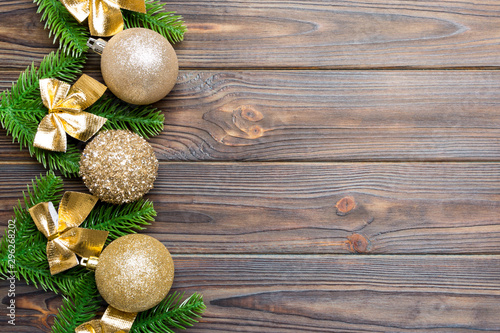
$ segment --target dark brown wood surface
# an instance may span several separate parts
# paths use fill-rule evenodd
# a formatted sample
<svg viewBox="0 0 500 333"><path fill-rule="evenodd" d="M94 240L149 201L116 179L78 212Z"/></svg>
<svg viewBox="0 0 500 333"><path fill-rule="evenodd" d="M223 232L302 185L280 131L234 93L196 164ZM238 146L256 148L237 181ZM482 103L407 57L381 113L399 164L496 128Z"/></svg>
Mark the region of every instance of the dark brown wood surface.
<svg viewBox="0 0 500 333"><path fill-rule="evenodd" d="M202 321L187 332L500 332L500 71L500 2L495 0L463 1L372 0L360 1L169 1L169 8L184 16L189 29L184 42L175 46L181 69L175 90L157 105L166 116L165 130L151 142L161 162L155 188L146 196L153 201L159 216L146 232L162 241L174 255L176 274L173 290L203 293L208 308ZM6 89L31 62L39 63L43 56L55 49L31 0L0 1L0 91ZM0 129L0 232L4 229L27 183L46 171ZM1 307L0 332L49 332L62 298L17 281L17 327L6 326L7 282L0 282ZM99 79L99 56L90 55L85 71ZM65 189L86 191L80 179L65 179Z"/></svg>
<svg viewBox="0 0 500 333"><path fill-rule="evenodd" d="M155 105L165 111L165 131L151 141L162 161L345 161L500 161L500 114L497 107L500 102L500 72L496 71L322 71L279 71L275 70L257 71L204 71L182 70L174 91L164 100ZM17 161L31 159L11 143L10 137L0 135L0 148L6 159ZM0 89L7 89L19 73L3 71L0 75ZM99 77L99 72L89 72L95 77Z"/></svg>
<svg viewBox="0 0 500 333"><path fill-rule="evenodd" d="M275 1L257 0L179 1L169 1L169 8L183 16L189 29L186 39L177 49L181 66L188 68L365 68L409 67L428 68L499 67L500 37L500 3L496 0L459 1L453 0L428 1L414 0L403 1L397 0L332 1L328 0ZM39 20L40 15L33 14L35 7L30 0L4 1L0 2L0 19L2 26L0 33L0 61L8 68L24 68L29 61L40 61L43 56L53 49L52 43ZM93 57L88 66L98 67L98 57Z"/></svg>
<svg viewBox="0 0 500 333"><path fill-rule="evenodd" d="M497 190L500 179L500 164L482 163L161 163L155 187L147 197L153 201L158 214L156 222L147 230L167 245L173 253L262 254L319 254L345 253L406 254L462 254L467 253L500 254L500 222L497 217L500 210L500 195ZM45 172L39 164L2 164L0 172L0 215L3 221L7 221L21 193L30 180ZM65 183L67 189L82 191L86 190L78 178Z"/></svg>
<svg viewBox="0 0 500 333"><path fill-rule="evenodd" d="M402 332L468 332L487 331L498 332L500 328L500 286L500 256L425 256L391 255L385 256L260 255L173 255L176 266L176 276L173 288L188 294L198 291L203 292L208 308L202 321L186 332ZM17 299L22 305L19 315L19 332L47 331L61 302L60 298L51 293L20 285ZM0 291L5 295L6 283L1 282Z"/></svg>

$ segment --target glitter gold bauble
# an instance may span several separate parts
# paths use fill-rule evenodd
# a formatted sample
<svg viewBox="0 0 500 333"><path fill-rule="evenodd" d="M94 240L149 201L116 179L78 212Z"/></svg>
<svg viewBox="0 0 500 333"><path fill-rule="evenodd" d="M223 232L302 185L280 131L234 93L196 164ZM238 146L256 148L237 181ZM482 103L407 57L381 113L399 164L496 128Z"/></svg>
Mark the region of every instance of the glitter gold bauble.
<svg viewBox="0 0 500 333"><path fill-rule="evenodd" d="M148 29L140 28L133 28L122 31L109 40L102 53L101 64L101 69L104 80L109 89L119 98L129 103L141 105L154 103L167 95L175 84L178 73L178 62L176 54L168 40L158 33Z"/></svg>
<svg viewBox="0 0 500 333"><path fill-rule="evenodd" d="M101 295L108 304L121 311L128 312L140 312L152 308L165 298L172 285L174 274L174 263L168 250L161 242L150 236L139 234L131 234L119 238L108 245L101 254L95 272L96 284Z"/></svg>
<svg viewBox="0 0 500 333"><path fill-rule="evenodd" d="M140 198L152 188L157 175L158 163L151 145L138 135L132 132L123 130L110 130L98 134L85 148L80 160L80 175L92 194L98 197L103 201L116 204L131 202Z"/></svg>

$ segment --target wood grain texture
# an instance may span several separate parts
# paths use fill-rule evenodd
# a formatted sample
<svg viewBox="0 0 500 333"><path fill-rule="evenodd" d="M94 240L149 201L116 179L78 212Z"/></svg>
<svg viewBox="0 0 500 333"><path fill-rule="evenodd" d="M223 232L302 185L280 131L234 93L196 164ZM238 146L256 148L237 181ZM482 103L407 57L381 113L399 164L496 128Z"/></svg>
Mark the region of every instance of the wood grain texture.
<svg viewBox="0 0 500 333"><path fill-rule="evenodd" d="M499 332L500 290L500 256L274 256L174 255L176 269L173 290L186 293L201 292L208 307L202 321L185 332L428 332ZM48 332L47 324L52 321L61 300L52 293L39 291L19 283L17 287L18 293L16 297L19 324L13 332ZM0 294L5 295L7 284L1 281ZM4 297L1 303L6 304L8 298Z"/></svg>
<svg viewBox="0 0 500 333"><path fill-rule="evenodd" d="M147 195L158 212L157 220L146 231L163 242L173 254L177 273L172 290L202 293L208 308L201 322L184 332L500 332L500 191L500 2L496 0L459 1L379 0L350 1L308 0L292 1L230 0L208 1L168 1L168 8L184 16L189 29L184 42L175 45L181 68L178 83L170 95L156 105L165 112L165 130L151 142L161 162L155 189ZM44 55L55 49L31 0L0 1L0 91L6 89L33 60L37 65ZM4 229L15 205L30 181L46 171L0 129L0 234ZM17 321L15 328L5 326L8 283L0 280L2 333L49 332L62 297L16 283ZM85 72L99 79L99 56L90 53ZM65 179L65 190L87 191L80 179Z"/></svg>
<svg viewBox="0 0 500 333"><path fill-rule="evenodd" d="M0 315L2 315L1 326L2 333L20 333L51 332L51 327L54 323L55 317L62 304L62 297L52 292L47 292L42 289L37 289L33 286L26 285L24 281L16 281L15 286L11 287L10 280L0 281L0 293L2 301ZM15 302L15 326L11 326L6 322L12 319L7 316L11 311L6 309L10 304L12 298ZM15 297L8 297L11 292L15 293Z"/></svg>
<svg viewBox="0 0 500 333"><path fill-rule="evenodd" d="M499 211L500 207L500 163L494 163L217 163L161 163L155 188L148 195L158 213L155 223L147 230L166 244L173 253L326 253L421 254L499 253L500 229ZM44 171L38 164L22 165L3 164L0 173L0 215L4 228L22 191L30 180ZM65 189L87 191L80 179L65 182ZM354 208L346 212L342 198L351 197Z"/></svg>
<svg viewBox="0 0 500 333"><path fill-rule="evenodd" d="M156 104L165 114L165 130L151 141L160 160L171 161L435 161L500 161L500 72L496 71L217 71L181 71L178 82L174 90L167 98ZM4 161L32 161L26 152L20 152L18 144L11 144L12 139L0 130L0 155ZM18 73L0 72L0 90L7 89L12 81L17 79ZM98 72L87 72L92 76L99 77Z"/></svg>
<svg viewBox="0 0 500 333"><path fill-rule="evenodd" d="M222 0L218 1L169 1L168 9L183 15L189 29L184 41L176 46L181 68L393 68L479 67L500 67L500 29L500 5L497 0L481 0L469 2L451 0L433 1L413 0L409 1L389 0L343 1L313 0L289 1ZM39 62L44 55L54 48L51 40L39 20L41 15L34 15L35 7L30 0L2 1L0 5L0 69L22 69L31 61ZM88 65L97 68L99 60L97 56L92 56Z"/></svg>

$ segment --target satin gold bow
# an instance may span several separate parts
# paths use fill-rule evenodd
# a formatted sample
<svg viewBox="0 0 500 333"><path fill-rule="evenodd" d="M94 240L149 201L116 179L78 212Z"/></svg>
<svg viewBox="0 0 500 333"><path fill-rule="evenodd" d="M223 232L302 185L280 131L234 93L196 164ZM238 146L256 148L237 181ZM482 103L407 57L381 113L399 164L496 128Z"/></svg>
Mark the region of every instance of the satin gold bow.
<svg viewBox="0 0 500 333"><path fill-rule="evenodd" d="M123 30L124 23L120 8L137 12L146 13L145 0L60 0L72 15L81 23L88 17L90 32L92 36L112 36Z"/></svg>
<svg viewBox="0 0 500 333"><path fill-rule="evenodd" d="M75 333L128 333L131 328L136 317L137 313L131 313L123 312L110 306L108 307L100 320L92 320L83 324L82 324L75 329Z"/></svg>
<svg viewBox="0 0 500 333"><path fill-rule="evenodd" d="M71 136L81 141L86 141L92 137L103 125L107 119L87 112L82 111L91 105L101 97L107 88L107 87L94 79L84 74L72 86L62 81L55 79L41 79L39 82L41 95L43 103L49 110L49 114L43 118L39 125L34 139L33 146L49 150L61 152L66 152L67 140L65 132Z"/></svg>
<svg viewBox="0 0 500 333"><path fill-rule="evenodd" d="M48 238L47 249L47 253L50 269L52 275L59 273L78 265L78 261L76 253L82 257L98 256L103 248L109 231L93 230L78 227L86 218L98 200L97 197L87 194L75 192L65 192L60 204L58 214L56 211L52 202L46 202L40 203L30 208L29 212L33 219L38 229Z"/></svg>

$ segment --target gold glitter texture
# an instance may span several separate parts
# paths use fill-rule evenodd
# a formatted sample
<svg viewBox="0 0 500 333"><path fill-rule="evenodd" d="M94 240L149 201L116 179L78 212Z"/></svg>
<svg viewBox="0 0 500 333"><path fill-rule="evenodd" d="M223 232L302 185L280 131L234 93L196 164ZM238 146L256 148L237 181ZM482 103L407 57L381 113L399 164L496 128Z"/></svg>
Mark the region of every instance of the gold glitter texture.
<svg viewBox="0 0 500 333"><path fill-rule="evenodd" d="M168 250L161 242L149 236L141 234L131 234L117 239L105 248L100 257L95 273L97 287L101 295L112 307L125 312L140 312L152 308L164 299L171 287L174 276L174 263Z"/></svg>
<svg viewBox="0 0 500 333"><path fill-rule="evenodd" d="M153 103L165 97L175 85L178 73L178 60L175 52L168 40L158 33L148 29L140 28L133 28L122 31L108 41L103 51L101 61L101 69L103 77L109 89L119 98L131 104L144 105Z"/></svg>
<svg viewBox="0 0 500 333"><path fill-rule="evenodd" d="M99 133L85 148L80 160L80 175L92 194L109 203L120 204L134 201L140 198L151 189L157 176L158 164L153 149L149 143L137 134L123 130L112 130Z"/></svg>

